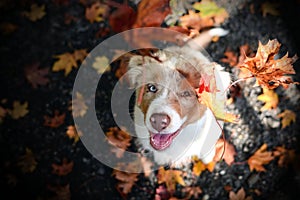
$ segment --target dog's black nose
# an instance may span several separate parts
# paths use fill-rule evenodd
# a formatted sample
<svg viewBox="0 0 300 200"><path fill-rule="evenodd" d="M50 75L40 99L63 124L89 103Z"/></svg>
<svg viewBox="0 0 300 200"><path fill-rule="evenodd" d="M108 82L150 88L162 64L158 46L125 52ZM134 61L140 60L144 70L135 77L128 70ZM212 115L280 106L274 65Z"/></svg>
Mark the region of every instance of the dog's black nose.
<svg viewBox="0 0 300 200"><path fill-rule="evenodd" d="M160 113L156 113L151 115L150 120L152 127L159 132L166 128L169 125L170 121L170 117L166 114Z"/></svg>

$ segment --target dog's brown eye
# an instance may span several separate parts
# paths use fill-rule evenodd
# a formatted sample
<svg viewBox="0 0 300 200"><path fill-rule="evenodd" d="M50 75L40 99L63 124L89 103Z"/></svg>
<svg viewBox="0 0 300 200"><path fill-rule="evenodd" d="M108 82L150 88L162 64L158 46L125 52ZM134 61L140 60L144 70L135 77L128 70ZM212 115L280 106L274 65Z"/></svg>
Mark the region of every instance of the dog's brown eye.
<svg viewBox="0 0 300 200"><path fill-rule="evenodd" d="M147 86L148 90L149 91L154 93L158 91L157 90L156 86L152 84L148 84Z"/></svg>

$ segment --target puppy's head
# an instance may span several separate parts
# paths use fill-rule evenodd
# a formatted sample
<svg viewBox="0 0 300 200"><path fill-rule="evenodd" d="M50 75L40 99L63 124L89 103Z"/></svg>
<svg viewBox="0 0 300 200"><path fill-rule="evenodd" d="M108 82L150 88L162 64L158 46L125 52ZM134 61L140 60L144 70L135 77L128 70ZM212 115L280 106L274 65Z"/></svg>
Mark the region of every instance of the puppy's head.
<svg viewBox="0 0 300 200"><path fill-rule="evenodd" d="M158 57L154 58L149 56L133 56L129 62L129 69L128 73L130 82L133 87L137 88L136 93L136 107L138 107L143 114L143 122L149 133L150 143L153 148L157 150L162 150L170 146L172 142L185 126L201 118L206 109L206 107L198 103L198 99L195 90L199 86L199 82L201 77L201 69L179 55L173 52L168 52L160 51L154 55Z"/></svg>

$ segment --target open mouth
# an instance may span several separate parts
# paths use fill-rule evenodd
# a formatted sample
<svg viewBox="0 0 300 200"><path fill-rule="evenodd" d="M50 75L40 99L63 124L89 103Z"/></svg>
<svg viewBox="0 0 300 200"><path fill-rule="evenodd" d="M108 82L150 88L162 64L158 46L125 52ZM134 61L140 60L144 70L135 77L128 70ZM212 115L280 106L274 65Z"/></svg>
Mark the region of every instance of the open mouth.
<svg viewBox="0 0 300 200"><path fill-rule="evenodd" d="M150 143L154 149L159 150L163 150L170 146L174 138L180 133L181 129L181 128L176 131L177 132L167 134L155 133L150 132Z"/></svg>

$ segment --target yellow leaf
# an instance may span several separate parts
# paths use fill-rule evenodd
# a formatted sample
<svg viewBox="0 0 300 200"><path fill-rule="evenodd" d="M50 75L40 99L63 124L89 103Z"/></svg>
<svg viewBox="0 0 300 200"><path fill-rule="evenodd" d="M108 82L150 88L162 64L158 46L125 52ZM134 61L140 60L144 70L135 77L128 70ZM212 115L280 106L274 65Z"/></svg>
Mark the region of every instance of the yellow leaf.
<svg viewBox="0 0 300 200"><path fill-rule="evenodd" d="M212 172L214 169L216 162L213 161L207 164L204 164L201 160L200 161L197 157L193 159L194 161L193 169L193 173L197 176L199 176L203 171L207 169L208 171Z"/></svg>
<svg viewBox="0 0 300 200"><path fill-rule="evenodd" d="M32 172L36 169L37 163L35 159L34 155L30 149L28 148L25 149L25 154L18 159L17 165L21 168L22 172L27 173Z"/></svg>
<svg viewBox="0 0 300 200"><path fill-rule="evenodd" d="M67 53L62 54L54 56L54 57L59 59L59 60L55 62L52 68L52 71L56 71L55 72L63 70L65 71L65 76L67 76L71 71L73 67L76 68L78 67L77 61L82 62L87 55L87 51L84 49L80 49L82 50L76 50L72 53L67 52Z"/></svg>
<svg viewBox="0 0 300 200"><path fill-rule="evenodd" d="M256 98L259 100L264 102L265 103L263 107L262 106L261 111L274 109L275 108L277 107L279 100L277 93L274 92L274 90L266 89L268 88L263 88L263 94L260 95Z"/></svg>
<svg viewBox="0 0 300 200"><path fill-rule="evenodd" d="M178 170L174 170L172 169L166 170L162 167L160 167L157 175L158 183L158 184L165 183L168 190L171 191L175 191L177 183L183 186L185 186L185 184L184 180L181 175L182 175L182 171Z"/></svg>
<svg viewBox="0 0 300 200"><path fill-rule="evenodd" d="M204 91L202 93L198 94L199 96L200 102L207 106L213 113L214 115L217 119L222 120L226 122L235 122L237 121L237 117L234 115L225 111L225 99L224 101L216 98L216 94Z"/></svg>
<svg viewBox="0 0 300 200"><path fill-rule="evenodd" d="M30 20L35 22L36 21L42 18L46 15L45 9L45 5L38 6L37 4L33 4L32 3L31 8L29 12L28 11L24 11L23 14L25 16Z"/></svg>
<svg viewBox="0 0 300 200"><path fill-rule="evenodd" d="M85 18L91 23L95 22L99 22L104 20L103 17L106 13L108 9L109 8L105 5L98 2L95 3L91 5L93 6L86 8L85 14Z"/></svg>
<svg viewBox="0 0 300 200"><path fill-rule="evenodd" d="M282 129L283 129L288 126L293 122L296 122L296 115L293 111L289 110L283 110L285 111L277 115L279 118L283 118L281 119Z"/></svg>
<svg viewBox="0 0 300 200"><path fill-rule="evenodd" d="M103 74L105 72L110 70L109 59L107 57L103 56L99 57L101 56L99 56L95 58L95 61L92 66L95 70L96 69L98 74Z"/></svg>
<svg viewBox="0 0 300 200"><path fill-rule="evenodd" d="M79 130L75 128L77 127L71 125L67 127L66 135L71 139L74 139L74 143L77 143L79 141L80 137L81 135L82 137L82 132L80 131L76 131Z"/></svg>
<svg viewBox="0 0 300 200"><path fill-rule="evenodd" d="M10 114L13 119L18 119L25 116L29 111L27 108L28 106L28 102L24 102L22 105L19 101L14 101L13 104L13 108L10 113Z"/></svg>
<svg viewBox="0 0 300 200"><path fill-rule="evenodd" d="M71 106L69 106L69 110L71 110L74 117L80 117L78 116L83 117L85 115L88 108L85 102L85 100L81 93L77 92L76 93L76 98L71 101Z"/></svg>

